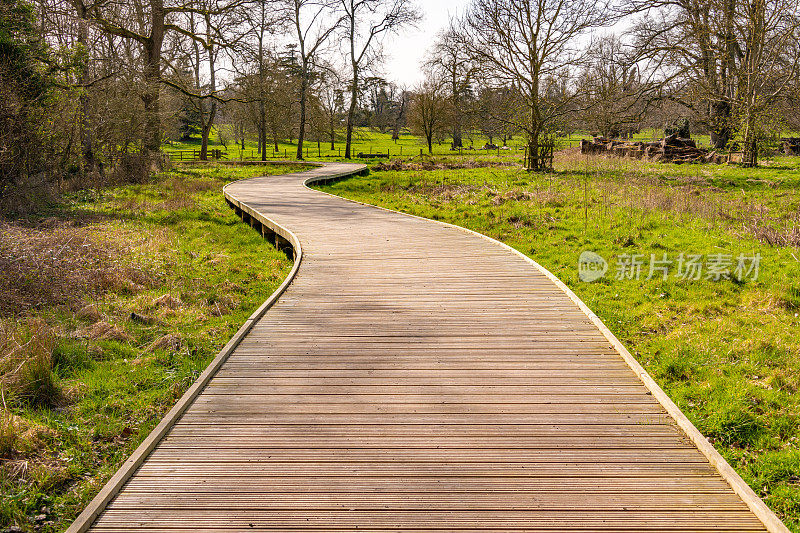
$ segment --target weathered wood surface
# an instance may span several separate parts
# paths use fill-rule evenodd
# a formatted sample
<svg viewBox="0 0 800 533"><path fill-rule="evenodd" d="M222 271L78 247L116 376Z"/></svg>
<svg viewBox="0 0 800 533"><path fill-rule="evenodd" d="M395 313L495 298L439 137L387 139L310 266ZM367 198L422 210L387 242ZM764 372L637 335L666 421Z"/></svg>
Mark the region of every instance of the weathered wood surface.
<svg viewBox="0 0 800 533"><path fill-rule="evenodd" d="M263 214L299 239L303 256L296 278L275 305L258 321L100 515L92 532L158 531L606 531L764 531L768 529L729 483L675 422L600 330L558 286L518 255L477 236L439 224L341 200L303 187L308 173L241 181L226 188L226 194L246 211ZM318 176L348 172L349 166L331 165L311 172Z"/></svg>

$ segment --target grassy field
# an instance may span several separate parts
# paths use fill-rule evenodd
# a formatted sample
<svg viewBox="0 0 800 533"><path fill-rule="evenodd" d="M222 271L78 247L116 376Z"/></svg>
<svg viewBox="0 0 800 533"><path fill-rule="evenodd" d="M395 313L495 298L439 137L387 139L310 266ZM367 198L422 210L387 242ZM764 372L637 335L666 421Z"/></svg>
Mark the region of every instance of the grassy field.
<svg viewBox="0 0 800 533"><path fill-rule="evenodd" d="M391 133L383 133L366 128L359 128L354 132L353 147L353 157L355 161L365 161L358 157L358 153L387 154L389 159L419 157L421 153L425 157L429 156L424 140L404 130L397 141L392 140ZM437 157L465 156L480 159L522 160L525 142L523 136L518 135L508 140L507 149L495 150L482 150L489 140L485 136L478 134L465 134L463 140L464 150L450 150L450 138L434 143L432 156ZM219 129L215 129L210 138L209 149L219 149L228 154L224 157L230 160L248 159L253 160L260 159L256 141L246 140L244 150L226 133L230 128L224 125ZM307 160L339 161L344 159L344 132L338 132L334 150L330 148L330 141L318 143L316 139L307 140L304 144ZM268 146L267 158L271 160L296 160L296 140L291 141L283 140L278 143L277 151L273 145ZM200 151L200 139L193 138L185 143L176 141L164 146L164 151L179 161L181 151ZM576 133L557 138L557 147L562 149L578 146L581 139L592 139L590 134ZM632 140L641 141L652 141L663 137L663 130L647 129L635 134ZM693 135L699 146L708 148L710 144L710 136L706 135ZM502 145L502 139L493 138L494 145ZM183 157L188 158L191 154L185 153Z"/></svg>
<svg viewBox="0 0 800 533"><path fill-rule="evenodd" d="M422 149L424 155L429 155L424 141L406 131L402 133L397 141L392 140L391 133L382 133L363 128L354 132L352 153L355 161L360 161L358 153L387 154L392 158L406 158L419 156ZM516 136L508 142L508 150L495 150L485 151L480 149L487 143L487 139L479 135L464 138L465 149L461 151L451 151L449 140L434 144L433 155L438 157L467 154L477 157L485 157L522 158L523 137ZM222 137L226 141L224 145L220 142L220 131L215 129L210 138L209 149L220 149L227 153L227 158L232 160L249 159L260 159L257 149L257 142L250 140L245 141L245 148L225 136L223 127ZM336 161L343 160L345 145L343 135L339 135L332 151L329 142L305 141L306 160L327 160ZM276 151L273 144L268 146L267 158L295 160L297 150L296 139L292 142L281 140ZM200 150L200 140L195 137L186 142L173 142L163 148L166 153L179 157L178 151ZM499 139L494 139L495 144L503 144ZM471 145L475 150L467 149Z"/></svg>
<svg viewBox="0 0 800 533"><path fill-rule="evenodd" d="M225 204L220 190L227 181L257 175L283 173L298 168L292 166L226 167L197 165L177 168L156 177L151 183L77 193L25 220L0 221L0 330L0 490L0 527L43 532L63 530L150 431L248 317L282 283L292 263L243 224Z"/></svg>
<svg viewBox="0 0 800 533"><path fill-rule="evenodd" d="M800 160L779 157L752 171L730 166L650 164L638 161L582 157L573 150L558 155L555 172L536 175L509 167L375 172L326 186L324 190L341 196L460 225L499 239L535 259L569 285L624 343L663 388L769 506L782 517L793 531L800 531L800 447L798 440L800 409ZM588 284L579 280L578 257L586 250L598 253L609 262L609 271L603 279ZM700 280L678 279L679 256L702 255ZM747 261L740 281L734 272L739 254L750 259L760 253L759 273L746 271L755 261ZM666 280L659 269L648 279L652 253L657 260L673 260ZM636 255L644 263L639 279L628 268ZM714 280L728 258L728 279Z"/></svg>

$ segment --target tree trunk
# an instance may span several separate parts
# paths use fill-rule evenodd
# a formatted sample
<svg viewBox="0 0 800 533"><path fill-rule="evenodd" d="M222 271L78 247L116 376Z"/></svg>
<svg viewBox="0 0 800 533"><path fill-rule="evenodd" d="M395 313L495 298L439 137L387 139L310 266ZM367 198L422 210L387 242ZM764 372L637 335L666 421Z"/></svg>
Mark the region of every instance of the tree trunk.
<svg viewBox="0 0 800 533"><path fill-rule="evenodd" d="M203 124L201 131L201 147L199 160L204 161L208 161L208 140L209 136L210 128L207 124Z"/></svg>
<svg viewBox="0 0 800 533"><path fill-rule="evenodd" d="M535 131L529 134L528 145L529 170L536 171L544 170L540 164L540 153L539 132L535 130Z"/></svg>
<svg viewBox="0 0 800 533"><path fill-rule="evenodd" d="M89 115L90 111L89 107L90 101L87 87L90 80L88 53L87 58L80 71L80 82L82 89L80 98L81 112L81 134L82 160L84 173L89 173L94 171L97 163L93 149L93 141L91 127L89 121ZM86 49L88 46L88 17L87 10L82 2L77 4L78 8L79 24L79 29L78 42Z"/></svg>
<svg viewBox="0 0 800 533"><path fill-rule="evenodd" d="M458 149L463 147L463 142L462 133L458 127L457 129L453 131L453 139L452 148L454 149Z"/></svg>
<svg viewBox="0 0 800 533"><path fill-rule="evenodd" d="M755 168L758 164L758 145L756 121L752 114L748 114L746 121L743 143L742 166L749 168Z"/></svg>
<svg viewBox="0 0 800 533"><path fill-rule="evenodd" d="M159 152L161 144L160 97L160 77L162 49L165 31L165 15L163 0L151 0L151 34L145 45L144 92L141 97L143 101L145 112L145 135L143 146L145 152L154 153Z"/></svg>
<svg viewBox="0 0 800 533"><path fill-rule="evenodd" d="M452 146L453 149L458 149L463 147L462 133L461 128L460 101L460 93L458 79L457 63L453 63L451 74L451 100L452 122L453 128L452 135L453 139Z"/></svg>
<svg viewBox="0 0 800 533"><path fill-rule="evenodd" d="M261 161L266 161L267 130L266 108L263 97L259 103L259 111L260 115L259 120L259 141L261 157Z"/></svg>
<svg viewBox="0 0 800 533"><path fill-rule="evenodd" d="M399 140L400 136L401 123L405 117L407 101L406 103L406 94L404 91L401 95L401 99L400 108L395 119L393 131L392 140L397 141Z"/></svg>
<svg viewBox="0 0 800 533"><path fill-rule="evenodd" d="M200 160L206 161L208 157L208 143L216 112L216 102L213 102L209 114L208 120L205 121L202 129L201 154Z"/></svg>
<svg viewBox="0 0 800 533"><path fill-rule="evenodd" d="M354 65L353 68L353 77L351 91L351 101L348 110L346 132L346 136L345 159L351 159L352 136L354 125L354 117L357 105L358 83L358 67Z"/></svg>
<svg viewBox="0 0 800 533"><path fill-rule="evenodd" d="M715 150L725 150L730 140L731 131L730 127L731 111L731 105L726 101L715 101L710 104L709 123L711 141Z"/></svg>
<svg viewBox="0 0 800 533"><path fill-rule="evenodd" d="M301 82L300 103L300 118L298 139L297 148L297 160L304 160L303 147L305 136L306 118L307 96L308 77L307 74L307 66L304 64Z"/></svg>

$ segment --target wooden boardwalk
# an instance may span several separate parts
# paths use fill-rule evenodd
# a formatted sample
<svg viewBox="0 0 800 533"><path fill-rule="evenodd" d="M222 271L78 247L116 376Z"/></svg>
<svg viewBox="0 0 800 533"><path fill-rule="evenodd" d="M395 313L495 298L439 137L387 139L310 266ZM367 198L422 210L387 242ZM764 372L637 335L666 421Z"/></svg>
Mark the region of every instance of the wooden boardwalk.
<svg viewBox="0 0 800 533"><path fill-rule="evenodd" d="M453 227L357 204L305 188L304 180L353 173L354 167L335 163L307 173L247 180L227 186L226 195L249 223L282 242L302 245L302 259L282 297L268 303L229 345L203 377L76 522L70 531L120 532L347 531L499 531L694 532L787 531L699 435L602 325L547 273L504 246Z"/></svg>

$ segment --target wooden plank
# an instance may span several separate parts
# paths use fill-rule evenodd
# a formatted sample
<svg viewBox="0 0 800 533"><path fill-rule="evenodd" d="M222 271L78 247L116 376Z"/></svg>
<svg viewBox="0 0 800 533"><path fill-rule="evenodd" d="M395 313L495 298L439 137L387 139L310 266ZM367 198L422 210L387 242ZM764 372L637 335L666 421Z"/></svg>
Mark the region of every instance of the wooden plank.
<svg viewBox="0 0 800 533"><path fill-rule="evenodd" d="M440 436L446 438L457 436L482 437L508 437L556 438L567 441L572 437L605 437L614 436L624 438L647 436L680 436L678 429L671 425L613 424L580 424L558 425L550 423L534 425L526 424L501 425L497 424L451 424L438 426L432 425L393 424L382 423L365 425L348 423L344 424L327 421L321 424L283 424L277 423L258 425L248 425L226 424L213 419L204 424L181 424L174 427L169 434L176 436L197 435L206 437L210 435L251 436L339 436L356 434L363 436L416 436L433 437Z"/></svg>
<svg viewBox="0 0 800 533"><path fill-rule="evenodd" d="M622 511L626 510L662 512L667 510L684 511L741 511L741 502L733 492L726 494L679 494L599 493L586 492L579 495L570 492L528 493L481 493L477 492L433 493L335 493L312 492L300 494L287 494L265 491L263 487L252 492L220 495L205 493L158 493L126 491L107 508L123 510L155 509L215 510L224 505L227 510L289 510L293 509L377 511L396 510L462 510L466 511L495 510L539 510L543 508L561 511L579 509L583 512ZM581 500L576 506L576 497Z"/></svg>
<svg viewBox="0 0 800 533"><path fill-rule="evenodd" d="M156 511L152 510L115 510L102 516L98 525L122 527L154 527L168 522L173 527L196 527L199 522L211 528L232 527L270 527L274 528L301 527L339 528L349 530L360 529L362 524L377 528L419 528L448 529L452 528L497 529L528 527L571 529L578 519L583 527L595 529L628 527L633 530L632 521L642 530L663 527L683 527L690 530L700 524L706 529L722 531L745 528L752 530L759 527L758 519L746 511L704 511L700 510L682 511L584 511L529 510L523 511L505 510L499 513L495 511L447 511L433 510L411 511L365 511L299 510L293 511L271 510L240 510L235 513L219 512L223 510L183 510L177 518L173 510Z"/></svg>
<svg viewBox="0 0 800 533"><path fill-rule="evenodd" d="M475 492L548 494L555 492L562 493L659 494L705 494L714 496L733 493L727 484L713 473L707 476L678 477L573 477L568 484L561 478L554 478L526 476L520 477L461 477L453 478L431 477L338 477L300 476L288 477L245 475L236 478L235 484L225 477L208 477L194 478L187 476L171 476L168 483L160 476L137 475L128 482L127 489L132 493L164 494L183 493L296 493L318 492L363 493L377 492L398 494L453 493Z"/></svg>

